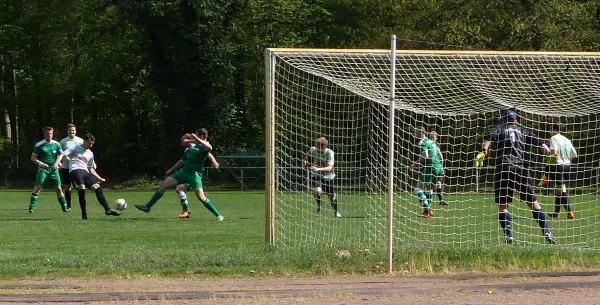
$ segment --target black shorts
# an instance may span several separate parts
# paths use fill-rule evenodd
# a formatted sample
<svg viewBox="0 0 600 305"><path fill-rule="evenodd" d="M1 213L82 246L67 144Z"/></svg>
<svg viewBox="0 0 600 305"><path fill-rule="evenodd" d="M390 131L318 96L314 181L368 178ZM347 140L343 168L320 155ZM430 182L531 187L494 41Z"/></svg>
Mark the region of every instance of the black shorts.
<svg viewBox="0 0 600 305"><path fill-rule="evenodd" d="M549 185L552 184L556 186L560 186L567 183L569 179L570 165L546 165L546 171ZM62 175L61 178L62 180Z"/></svg>
<svg viewBox="0 0 600 305"><path fill-rule="evenodd" d="M531 177L528 169L519 165L504 165L496 168L494 185L495 193L495 203L511 203L515 190L519 193L520 201L533 202L537 200Z"/></svg>
<svg viewBox="0 0 600 305"><path fill-rule="evenodd" d="M313 188L320 187L322 188L323 193L330 195L334 195L335 193L334 183L334 179L326 179L321 177L315 176L311 176L311 184Z"/></svg>
<svg viewBox="0 0 600 305"><path fill-rule="evenodd" d="M59 174L61 181L62 185L70 185L71 183L69 169L67 168L60 168L59 170Z"/></svg>
<svg viewBox="0 0 600 305"><path fill-rule="evenodd" d="M71 183L73 188L77 188L81 185L83 185L87 188L91 188L91 186L92 186L99 183L99 180L93 175L87 171L82 169L78 169L70 172L70 177Z"/></svg>

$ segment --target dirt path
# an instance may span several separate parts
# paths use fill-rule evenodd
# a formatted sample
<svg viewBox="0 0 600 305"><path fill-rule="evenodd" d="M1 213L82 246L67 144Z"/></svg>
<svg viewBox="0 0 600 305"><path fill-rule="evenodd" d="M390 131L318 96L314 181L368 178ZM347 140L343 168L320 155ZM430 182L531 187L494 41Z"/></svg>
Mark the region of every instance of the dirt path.
<svg viewBox="0 0 600 305"><path fill-rule="evenodd" d="M31 280L0 282L0 304L28 303L33 304L72 304L76 303L95 304L328 304L434 304L438 305L453 304L541 304L545 305L560 304L600 304L600 272L581 272L577 273L552 273L406 277L358 277L316 278L251 278L206 280L196 279L156 279L152 278L109 280Z"/></svg>

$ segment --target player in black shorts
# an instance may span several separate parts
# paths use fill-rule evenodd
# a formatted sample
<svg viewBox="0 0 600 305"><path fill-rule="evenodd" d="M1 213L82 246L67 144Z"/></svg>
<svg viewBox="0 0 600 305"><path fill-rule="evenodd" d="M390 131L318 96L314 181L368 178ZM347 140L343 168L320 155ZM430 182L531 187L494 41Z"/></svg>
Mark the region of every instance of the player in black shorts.
<svg viewBox="0 0 600 305"><path fill-rule="evenodd" d="M557 242L552 235L546 217L537 199L529 171L524 162L524 153L528 145L538 148L543 148L546 153L550 153L548 146L541 141L531 130L518 123L516 111L508 110L506 114L506 123L496 126L485 135L482 145L482 152L477 155L477 164L481 164L488 152L491 142L496 142L497 157L494 188L495 192L495 201L498 205L499 217L499 222L504 232L505 239L508 244L513 244L513 237L511 225L511 216L508 210L508 206L512 201L515 189L519 194L520 200L526 202L532 211L533 219L537 221L546 240L552 244Z"/></svg>
<svg viewBox="0 0 600 305"><path fill-rule="evenodd" d="M559 216L561 205L565 207L568 219L574 219L574 215L570 204L566 186L568 179L569 181L570 163L578 157L577 153L570 140L561 134L564 128L562 124L553 124L552 129L553 135L550 140L550 147L551 153L547 160L546 172L548 173L548 182L552 184L556 187L555 192L555 208L554 213L548 214L554 218L559 218Z"/></svg>

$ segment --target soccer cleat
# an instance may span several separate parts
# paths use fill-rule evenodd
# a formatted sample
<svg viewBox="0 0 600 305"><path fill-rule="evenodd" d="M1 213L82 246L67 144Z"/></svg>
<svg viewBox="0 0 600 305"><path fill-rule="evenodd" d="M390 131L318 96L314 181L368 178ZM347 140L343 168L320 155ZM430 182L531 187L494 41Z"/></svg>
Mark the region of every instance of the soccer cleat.
<svg viewBox="0 0 600 305"><path fill-rule="evenodd" d="M557 213L553 212L555 213L549 213L548 216L552 218L560 219L560 215L561 214Z"/></svg>
<svg viewBox="0 0 600 305"><path fill-rule="evenodd" d="M514 238L512 237L505 237L506 241L507 246L508 245L512 245L514 242Z"/></svg>
<svg viewBox="0 0 600 305"><path fill-rule="evenodd" d="M219 215L219 217L218 215L216 219L218 219L216 220L220 222L224 220L224 217L222 215Z"/></svg>
<svg viewBox="0 0 600 305"><path fill-rule="evenodd" d="M449 205L444 201L442 201L444 200L440 201L439 205L445 206Z"/></svg>
<svg viewBox="0 0 600 305"><path fill-rule="evenodd" d="M556 244L557 242L557 240L551 235L553 234L547 233L549 234L545 234L545 236L544 236L547 242L551 244Z"/></svg>
<svg viewBox="0 0 600 305"><path fill-rule="evenodd" d="M319 214L320 213L320 209L318 206L315 210L315 214Z"/></svg>
<svg viewBox="0 0 600 305"><path fill-rule="evenodd" d="M430 217L433 217L434 216L434 212L433 209L430 209L428 214L429 214Z"/></svg>
<svg viewBox="0 0 600 305"><path fill-rule="evenodd" d="M430 213L427 211L423 211L421 215L419 216L424 217L430 217Z"/></svg>
<svg viewBox="0 0 600 305"><path fill-rule="evenodd" d="M335 215L336 218L341 218L342 217L340 213L338 212L336 212Z"/></svg>
<svg viewBox="0 0 600 305"><path fill-rule="evenodd" d="M110 216L119 216L122 214L113 209L110 209L105 211L105 215Z"/></svg>
<svg viewBox="0 0 600 305"><path fill-rule="evenodd" d="M570 219L574 219L574 215L573 212L568 212L567 214L567 218Z"/></svg>
<svg viewBox="0 0 600 305"><path fill-rule="evenodd" d="M137 209L142 211L148 213L150 212L150 208L145 205L135 205L135 206Z"/></svg>
<svg viewBox="0 0 600 305"><path fill-rule="evenodd" d="M178 217L181 218L191 218L191 212L189 212L185 210L183 210L179 215Z"/></svg>
<svg viewBox="0 0 600 305"><path fill-rule="evenodd" d="M33 210L28 210L29 215L30 214L34 214Z"/></svg>
<svg viewBox="0 0 600 305"><path fill-rule="evenodd" d="M87 220L88 219L87 214L82 214L82 220Z"/></svg>

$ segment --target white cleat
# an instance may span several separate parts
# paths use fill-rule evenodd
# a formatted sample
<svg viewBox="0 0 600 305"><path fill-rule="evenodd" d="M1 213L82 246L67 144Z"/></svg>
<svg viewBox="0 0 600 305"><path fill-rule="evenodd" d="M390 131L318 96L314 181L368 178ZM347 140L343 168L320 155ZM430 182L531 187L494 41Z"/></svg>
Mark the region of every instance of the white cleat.
<svg viewBox="0 0 600 305"><path fill-rule="evenodd" d="M340 213L338 212L336 212L335 215L336 218L341 218L342 217Z"/></svg>
<svg viewBox="0 0 600 305"><path fill-rule="evenodd" d="M224 220L224 217L222 215L219 215L219 217L218 215L216 219L218 219L216 220L220 222Z"/></svg>

